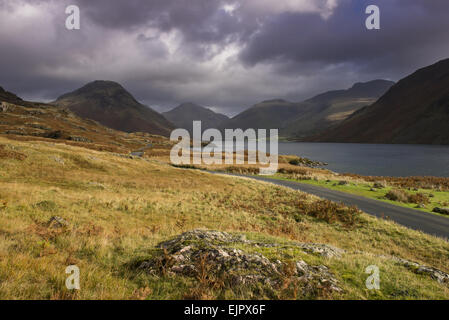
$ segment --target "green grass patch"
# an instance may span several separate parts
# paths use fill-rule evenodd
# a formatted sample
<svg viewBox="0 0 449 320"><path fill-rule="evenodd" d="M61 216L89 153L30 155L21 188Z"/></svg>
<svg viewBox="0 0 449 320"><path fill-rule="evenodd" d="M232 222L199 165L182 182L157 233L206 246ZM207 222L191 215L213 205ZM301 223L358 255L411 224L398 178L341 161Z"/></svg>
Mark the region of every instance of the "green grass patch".
<svg viewBox="0 0 449 320"><path fill-rule="evenodd" d="M416 195L420 193L427 195L430 201L428 204L424 204L424 207L420 207L415 203L409 203L390 200L385 197L388 192L398 188L389 187L381 188L373 188L373 184L367 183L358 183L350 182L341 185L339 184L340 180L325 180L303 179L299 180L293 179L278 174L269 177L273 179L298 182L323 187L329 189L348 193L385 202L395 205L438 215L449 218L449 216L436 213L432 211L435 207L446 207L449 202L449 192L445 191L437 191L424 189L410 190L402 190L409 195Z"/></svg>

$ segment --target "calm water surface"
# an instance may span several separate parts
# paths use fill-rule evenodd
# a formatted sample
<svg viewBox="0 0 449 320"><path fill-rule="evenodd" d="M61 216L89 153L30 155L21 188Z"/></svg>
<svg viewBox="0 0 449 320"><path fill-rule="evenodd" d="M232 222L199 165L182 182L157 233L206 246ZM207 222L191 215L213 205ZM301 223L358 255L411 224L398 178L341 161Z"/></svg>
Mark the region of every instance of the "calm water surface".
<svg viewBox="0 0 449 320"><path fill-rule="evenodd" d="M279 142L279 154L287 154L296 155L328 163L327 169L341 173L347 172L365 175L390 176L434 176L449 177L449 146L415 145L360 144L328 143L308 143L286 142Z"/></svg>

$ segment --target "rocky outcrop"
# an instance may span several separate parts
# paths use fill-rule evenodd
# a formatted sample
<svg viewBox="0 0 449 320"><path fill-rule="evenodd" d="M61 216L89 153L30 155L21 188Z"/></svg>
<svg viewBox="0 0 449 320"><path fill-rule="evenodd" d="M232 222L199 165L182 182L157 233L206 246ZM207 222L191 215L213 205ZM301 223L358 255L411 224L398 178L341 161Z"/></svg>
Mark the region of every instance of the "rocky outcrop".
<svg viewBox="0 0 449 320"><path fill-rule="evenodd" d="M69 139L70 140L78 142L92 143L92 140L89 139L85 137L77 136L70 136Z"/></svg>
<svg viewBox="0 0 449 320"><path fill-rule="evenodd" d="M284 245L260 243L247 240L244 236L217 231L199 230L194 230L182 234L171 240L163 242L157 246L160 250L158 255L152 259L141 262L139 269L158 275L168 273L191 277L198 277L202 273L212 274L223 279L231 285L247 285L259 283L275 287L279 287L285 277L294 278L303 284L304 295L315 286L324 287L331 291L341 291L337 280L325 265L312 266L301 260L290 263L277 260L272 261L263 255L256 252L257 247L282 247ZM304 250L327 256L337 256L343 252L339 249L322 245L303 245ZM246 252L242 247L249 248Z"/></svg>
<svg viewBox="0 0 449 320"><path fill-rule="evenodd" d="M398 263L399 264L404 266L413 272L417 274L421 274L429 276L433 279L441 283L449 284L449 274L446 273L438 269L431 267L418 264L420 263L413 262L405 259L394 257L392 259Z"/></svg>
<svg viewBox="0 0 449 320"><path fill-rule="evenodd" d="M345 252L344 250L330 245L325 244L303 243L298 243L297 246L301 247L304 251L310 253L319 255L328 258L340 258Z"/></svg>

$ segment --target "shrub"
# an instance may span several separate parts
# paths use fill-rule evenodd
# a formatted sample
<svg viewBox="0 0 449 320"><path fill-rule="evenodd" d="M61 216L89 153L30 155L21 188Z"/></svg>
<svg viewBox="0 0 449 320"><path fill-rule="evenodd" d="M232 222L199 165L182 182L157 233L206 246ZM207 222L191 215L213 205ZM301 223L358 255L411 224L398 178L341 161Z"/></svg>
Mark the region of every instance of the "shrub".
<svg viewBox="0 0 449 320"><path fill-rule="evenodd" d="M391 190L384 196L388 199L394 201L404 202L408 202L408 195L404 192L400 190L396 189L392 189L394 190Z"/></svg>
<svg viewBox="0 0 449 320"><path fill-rule="evenodd" d="M385 184L384 184L380 182L375 182L373 186L373 188L375 188L380 189L385 188Z"/></svg>
<svg viewBox="0 0 449 320"><path fill-rule="evenodd" d="M365 176L360 175L356 174L346 173L342 175L348 177L358 179L362 179L366 181L376 183L374 182L384 181L386 184L395 186L401 188L412 188L429 189L441 191L449 191L449 177L416 176L418 177L387 177Z"/></svg>
<svg viewBox="0 0 449 320"><path fill-rule="evenodd" d="M282 167L278 169L278 173L285 174L292 174L305 175L309 174L310 171L303 167L295 168L284 168Z"/></svg>
<svg viewBox="0 0 449 320"><path fill-rule="evenodd" d="M228 166L230 167L226 167L224 171L226 172L240 174L245 175L249 174L250 175L255 175L259 174L260 170L259 168L255 167L246 167L232 166Z"/></svg>
<svg viewBox="0 0 449 320"><path fill-rule="evenodd" d="M320 200L314 202L306 208L303 208L306 210L305 214L312 216L320 220L326 221L328 223L334 223L338 222L342 224L347 227L352 227L356 225L359 220L360 214L361 214L360 210L355 207L348 207L342 203L337 203L327 200Z"/></svg>
<svg viewBox="0 0 449 320"><path fill-rule="evenodd" d="M293 159L289 161L289 164L293 165L298 166L300 165L300 161L297 157L296 159Z"/></svg>
<svg viewBox="0 0 449 320"><path fill-rule="evenodd" d="M176 168L187 169L200 169L200 168L193 165L187 164L172 164L170 165Z"/></svg>
<svg viewBox="0 0 449 320"><path fill-rule="evenodd" d="M392 189L384 196L388 199L393 201L397 201L407 203L422 204L426 204L430 203L430 200L428 196L422 193L410 194L398 189Z"/></svg>
<svg viewBox="0 0 449 320"><path fill-rule="evenodd" d="M408 201L409 203L422 204L429 204L430 202L430 200L428 196L422 193L417 193L408 196Z"/></svg>
<svg viewBox="0 0 449 320"><path fill-rule="evenodd" d="M40 202L35 204L34 207L37 208L38 208L44 211L54 211L57 207L56 203L52 201L46 200Z"/></svg>

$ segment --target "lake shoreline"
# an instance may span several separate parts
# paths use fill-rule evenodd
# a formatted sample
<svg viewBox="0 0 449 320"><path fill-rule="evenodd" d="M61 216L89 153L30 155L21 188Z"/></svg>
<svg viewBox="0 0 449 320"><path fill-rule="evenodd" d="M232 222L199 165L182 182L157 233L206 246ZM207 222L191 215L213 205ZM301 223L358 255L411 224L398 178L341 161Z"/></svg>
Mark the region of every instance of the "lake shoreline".
<svg viewBox="0 0 449 320"><path fill-rule="evenodd" d="M382 144L330 143L298 142L279 142L279 154L290 155L295 155L308 158L317 161L328 163L327 169L341 174L348 173L370 176L401 177L430 176L428 177L449 177L449 146L435 145L424 145Z"/></svg>

